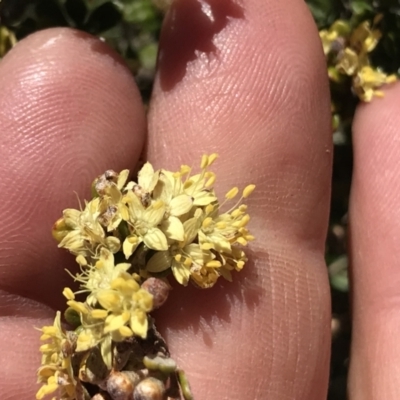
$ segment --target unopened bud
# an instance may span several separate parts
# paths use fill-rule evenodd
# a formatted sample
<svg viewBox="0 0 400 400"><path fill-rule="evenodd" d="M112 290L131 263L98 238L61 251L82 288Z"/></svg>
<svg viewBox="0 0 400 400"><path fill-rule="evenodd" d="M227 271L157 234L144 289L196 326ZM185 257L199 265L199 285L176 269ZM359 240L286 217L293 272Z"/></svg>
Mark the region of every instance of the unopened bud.
<svg viewBox="0 0 400 400"><path fill-rule="evenodd" d="M74 328L76 328L81 325L81 322L79 313L77 311L70 307L68 307L64 313L64 317L67 323L73 327Z"/></svg>
<svg viewBox="0 0 400 400"><path fill-rule="evenodd" d="M153 377L149 377L141 381L136 387L133 394L133 400L163 400L165 397L165 388L164 383L159 380Z"/></svg>
<svg viewBox="0 0 400 400"><path fill-rule="evenodd" d="M70 231L65 222L64 218L62 217L57 220L54 224L52 230L52 236L59 244L64 238Z"/></svg>
<svg viewBox="0 0 400 400"><path fill-rule="evenodd" d="M135 386L139 380L138 374L129 371L123 372L112 371L109 376L107 380L107 391L110 395L113 400L131 400L132 396Z"/></svg>
<svg viewBox="0 0 400 400"><path fill-rule="evenodd" d="M164 304L168 297L170 289L169 285L164 281L158 278L150 277L144 281L141 287L150 293L153 297L153 309L156 309L160 307Z"/></svg>

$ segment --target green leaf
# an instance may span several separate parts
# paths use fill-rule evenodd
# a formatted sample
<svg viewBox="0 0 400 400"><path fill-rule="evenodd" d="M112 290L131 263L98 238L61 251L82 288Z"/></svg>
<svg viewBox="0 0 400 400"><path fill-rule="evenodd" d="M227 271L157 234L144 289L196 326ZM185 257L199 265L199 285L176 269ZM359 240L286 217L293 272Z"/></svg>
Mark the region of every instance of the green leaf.
<svg viewBox="0 0 400 400"><path fill-rule="evenodd" d="M353 13L357 15L361 15L366 13L368 12L372 12L374 9L372 5L369 1L365 0L351 0L350 3L350 7Z"/></svg>
<svg viewBox="0 0 400 400"><path fill-rule="evenodd" d="M345 10L344 9L340 1L334 0L306 0L315 21L320 29L324 28L328 26L341 17L341 13Z"/></svg>
<svg viewBox="0 0 400 400"><path fill-rule="evenodd" d="M95 34L99 34L102 32L110 29L116 25L121 21L122 16L120 12L112 2L108 2L103 4L97 8L90 14L86 23L84 27L89 33Z"/></svg>

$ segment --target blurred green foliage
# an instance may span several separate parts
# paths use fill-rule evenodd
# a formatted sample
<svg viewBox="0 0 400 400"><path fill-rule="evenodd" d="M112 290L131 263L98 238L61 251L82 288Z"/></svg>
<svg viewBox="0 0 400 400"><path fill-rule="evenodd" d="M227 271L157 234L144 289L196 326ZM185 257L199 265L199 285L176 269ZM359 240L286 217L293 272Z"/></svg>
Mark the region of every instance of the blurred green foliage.
<svg viewBox="0 0 400 400"><path fill-rule="evenodd" d="M1 0L0 5L0 26L8 28L15 36L17 41L38 30L54 27L69 27L81 30L100 37L121 54L125 59L136 79L145 101L149 99L154 77L159 33L161 28L162 14L153 4L150 0Z"/></svg>

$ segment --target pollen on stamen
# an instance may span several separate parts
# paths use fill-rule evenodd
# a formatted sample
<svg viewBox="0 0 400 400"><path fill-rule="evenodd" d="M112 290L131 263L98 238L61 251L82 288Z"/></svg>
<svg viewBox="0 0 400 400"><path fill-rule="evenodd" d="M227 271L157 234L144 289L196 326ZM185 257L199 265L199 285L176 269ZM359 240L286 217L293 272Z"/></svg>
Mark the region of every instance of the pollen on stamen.
<svg viewBox="0 0 400 400"><path fill-rule="evenodd" d="M238 193L239 189L236 187L234 187L228 191L225 196L226 199L229 200L233 199Z"/></svg>
<svg viewBox="0 0 400 400"><path fill-rule="evenodd" d="M257 187L253 184L247 186L246 187L243 191L243 198L246 198L250 196L255 189Z"/></svg>

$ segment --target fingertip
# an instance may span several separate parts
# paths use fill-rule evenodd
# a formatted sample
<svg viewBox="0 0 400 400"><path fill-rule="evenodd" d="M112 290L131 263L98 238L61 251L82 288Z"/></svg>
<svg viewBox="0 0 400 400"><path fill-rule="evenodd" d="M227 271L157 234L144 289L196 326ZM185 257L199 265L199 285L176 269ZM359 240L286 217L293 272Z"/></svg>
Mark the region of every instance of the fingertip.
<svg viewBox="0 0 400 400"><path fill-rule="evenodd" d="M355 115L353 126L354 163L349 213L350 220L353 334L349 382L350 397L356 399L377 398L394 399L398 397L398 379L397 368L400 358L400 347L393 332L398 332L400 324L400 315L398 311L398 289L400 282L398 263L400 255L398 243L400 220L400 211L398 205L400 201L400 146L399 135L400 115L399 111L400 93L400 84L396 83L385 88L384 98L376 98L370 103L360 105Z"/></svg>
<svg viewBox="0 0 400 400"><path fill-rule="evenodd" d="M0 105L1 144L0 149L0 193L2 230L0 234L0 240L4 245L0 257L0 264L2 276L1 285L4 290L49 302L54 306L55 289L61 287L65 273L60 253L51 237L51 227L64 208L77 206L75 191L81 198L90 196L90 185L93 179L107 169L133 168L141 152L146 128L145 116L139 92L129 71L119 56L100 40L84 33L68 29L50 29L33 34L20 42L0 63Z"/></svg>

